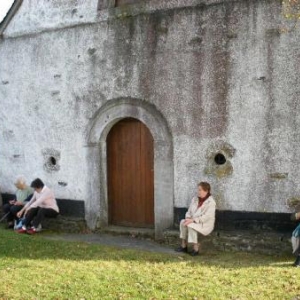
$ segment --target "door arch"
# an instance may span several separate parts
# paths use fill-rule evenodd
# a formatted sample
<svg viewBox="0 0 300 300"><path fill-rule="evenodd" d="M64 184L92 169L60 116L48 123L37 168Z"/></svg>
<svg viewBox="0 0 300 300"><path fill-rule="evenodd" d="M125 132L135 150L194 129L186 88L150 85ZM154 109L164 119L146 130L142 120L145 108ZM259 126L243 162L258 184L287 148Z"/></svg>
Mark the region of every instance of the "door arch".
<svg viewBox="0 0 300 300"><path fill-rule="evenodd" d="M173 199L174 193L174 182L173 147L172 136L166 120L160 111L152 104L144 100L130 97L125 98L121 97L106 101L92 117L86 132L87 139L86 150L86 156L88 180L86 182L85 218L89 228L94 229L108 226L108 202L107 179L107 149L106 144L107 136L113 126L121 120L125 118L135 118L145 124L152 134L154 141L154 222L155 238L159 239L163 238L163 231L173 225L174 207Z"/></svg>
<svg viewBox="0 0 300 300"><path fill-rule="evenodd" d="M109 224L114 225L137 227L154 227L154 153L153 138L148 128L139 120L132 118L124 118L113 126L107 136L107 172L108 194L108 218Z"/></svg>

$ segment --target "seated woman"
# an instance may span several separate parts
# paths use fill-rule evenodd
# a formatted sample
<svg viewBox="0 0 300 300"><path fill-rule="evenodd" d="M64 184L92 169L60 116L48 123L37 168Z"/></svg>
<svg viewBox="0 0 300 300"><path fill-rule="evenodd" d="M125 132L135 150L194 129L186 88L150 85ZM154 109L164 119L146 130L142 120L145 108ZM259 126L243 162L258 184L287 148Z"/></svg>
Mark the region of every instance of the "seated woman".
<svg viewBox="0 0 300 300"><path fill-rule="evenodd" d="M35 191L31 199L23 208L19 213L18 211L18 217L20 217L24 214L25 219L24 219L22 228L17 231L19 233L24 233L26 232L30 234L35 234L38 227L42 222L45 217L56 217L59 213L59 209L56 202L53 191L46 186L44 184L41 179L37 178L31 184L31 186ZM31 228L28 228L30 224L32 224Z"/></svg>
<svg viewBox="0 0 300 300"><path fill-rule="evenodd" d="M193 249L190 255L195 256L199 254L198 232L199 233L204 236L208 235L214 230L215 216L216 204L213 198L210 193L211 188L209 183L205 182L200 182L198 185L198 197L194 197L191 202L191 204L185 216L185 219L181 220L180 225L180 230L181 246L175 251L180 252L187 252L187 243L193 243Z"/></svg>
<svg viewBox="0 0 300 300"><path fill-rule="evenodd" d="M15 200L10 200L9 203L8 203L3 206L3 210L4 214L8 214L7 215L8 228L13 228L14 226L14 221L17 217L17 213L22 209L26 201L33 194L33 189L27 186L26 183L24 176L18 176L15 183L17 190L15 194L16 197Z"/></svg>

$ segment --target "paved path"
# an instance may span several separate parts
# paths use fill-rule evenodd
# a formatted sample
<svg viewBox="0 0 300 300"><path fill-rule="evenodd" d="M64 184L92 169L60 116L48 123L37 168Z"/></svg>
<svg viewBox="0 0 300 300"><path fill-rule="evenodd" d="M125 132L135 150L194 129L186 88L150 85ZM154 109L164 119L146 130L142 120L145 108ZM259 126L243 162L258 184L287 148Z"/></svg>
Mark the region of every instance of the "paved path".
<svg viewBox="0 0 300 300"><path fill-rule="evenodd" d="M128 236L118 236L106 234L52 234L46 235L48 234L43 234L44 238L51 240L58 240L78 242L82 242L94 244L98 244L117 247L134 249L139 250L154 252L166 253L170 254L174 254L179 255L174 250L174 249L164 245L159 244L149 239L141 239Z"/></svg>

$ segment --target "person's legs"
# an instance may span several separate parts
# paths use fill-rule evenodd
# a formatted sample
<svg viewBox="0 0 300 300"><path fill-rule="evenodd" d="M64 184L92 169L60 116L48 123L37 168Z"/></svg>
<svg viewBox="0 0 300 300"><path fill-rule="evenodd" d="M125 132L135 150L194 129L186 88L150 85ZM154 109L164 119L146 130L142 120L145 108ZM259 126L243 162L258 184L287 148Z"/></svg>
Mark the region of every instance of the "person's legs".
<svg viewBox="0 0 300 300"><path fill-rule="evenodd" d="M184 225L185 220L181 220L180 225L180 232L181 246L182 248L186 248L187 246L188 228L188 227Z"/></svg>
<svg viewBox="0 0 300 300"><path fill-rule="evenodd" d="M198 232L192 228L188 226L188 243L192 243L193 245L193 250L192 255L193 253L195 254L199 252L198 236Z"/></svg>
<svg viewBox="0 0 300 300"><path fill-rule="evenodd" d="M41 224L45 217L56 217L58 214L59 213L52 209L43 208L39 208L39 209L36 215L33 220L32 224L35 229L37 228L39 224Z"/></svg>
<svg viewBox="0 0 300 300"><path fill-rule="evenodd" d="M35 207L37 208L32 208L28 210L23 223L23 227L28 227L34 218L37 214L39 210L39 207Z"/></svg>
<svg viewBox="0 0 300 300"><path fill-rule="evenodd" d="M175 249L176 252L185 252L186 254L187 250L187 227L185 226L184 225L185 220L181 220L180 225L180 232L181 246Z"/></svg>
<svg viewBox="0 0 300 300"><path fill-rule="evenodd" d="M12 207L11 205L10 212L13 217L13 219L14 219L18 220L19 218L17 217L17 213L24 207L20 205L13 205Z"/></svg>
<svg viewBox="0 0 300 300"><path fill-rule="evenodd" d="M188 226L187 228L188 230L188 243L197 244L198 244L198 232L194 229Z"/></svg>

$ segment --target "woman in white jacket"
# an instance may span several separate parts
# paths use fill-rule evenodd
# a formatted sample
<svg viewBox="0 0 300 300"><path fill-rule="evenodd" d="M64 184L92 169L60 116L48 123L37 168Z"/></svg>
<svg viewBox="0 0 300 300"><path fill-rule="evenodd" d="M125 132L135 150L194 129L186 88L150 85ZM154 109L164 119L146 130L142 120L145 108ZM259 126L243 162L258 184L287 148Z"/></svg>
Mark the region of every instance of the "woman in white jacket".
<svg viewBox="0 0 300 300"><path fill-rule="evenodd" d="M175 251L180 252L187 252L187 243L193 243L193 249L190 255L195 256L199 254L198 234L202 234L204 236L209 235L213 231L215 222L215 216L216 204L213 198L210 193L211 188L209 183L205 182L200 182L198 185L198 197L194 197L191 202L190 206L185 216L185 219L181 220L180 225L180 230L181 246Z"/></svg>

